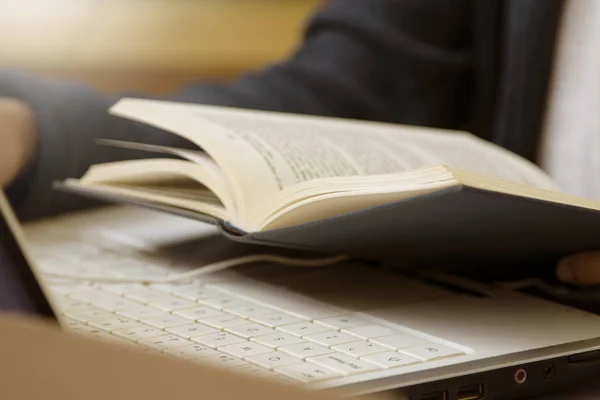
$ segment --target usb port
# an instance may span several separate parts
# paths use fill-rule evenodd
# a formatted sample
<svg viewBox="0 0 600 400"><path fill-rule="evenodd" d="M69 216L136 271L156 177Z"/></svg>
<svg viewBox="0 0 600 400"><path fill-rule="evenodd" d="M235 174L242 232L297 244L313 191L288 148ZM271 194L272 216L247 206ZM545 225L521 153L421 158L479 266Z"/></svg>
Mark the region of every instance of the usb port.
<svg viewBox="0 0 600 400"><path fill-rule="evenodd" d="M476 384L470 385L462 386L458 388L457 400L476 400L483 399L484 397L483 384Z"/></svg>
<svg viewBox="0 0 600 400"><path fill-rule="evenodd" d="M428 393L422 395L420 400L448 400L448 392L446 391L437 391Z"/></svg>

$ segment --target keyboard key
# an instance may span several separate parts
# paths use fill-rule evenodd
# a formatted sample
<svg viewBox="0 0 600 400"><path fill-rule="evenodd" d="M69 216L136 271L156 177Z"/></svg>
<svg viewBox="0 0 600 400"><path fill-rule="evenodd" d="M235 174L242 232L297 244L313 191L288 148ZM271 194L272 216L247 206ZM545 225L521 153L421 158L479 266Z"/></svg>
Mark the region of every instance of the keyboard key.
<svg viewBox="0 0 600 400"><path fill-rule="evenodd" d="M104 310L100 309L90 309L88 310L83 310L69 311L64 313L64 315L72 319L77 321L86 323L91 321L96 320L107 318L114 317L115 315Z"/></svg>
<svg viewBox="0 0 600 400"><path fill-rule="evenodd" d="M136 327L121 329L116 330L112 332L113 335L133 340L140 340L154 337L166 334L165 332L157 328L152 327L148 326L141 325Z"/></svg>
<svg viewBox="0 0 600 400"><path fill-rule="evenodd" d="M332 349L336 350L354 357L360 357L372 354L385 352L390 350L388 348L371 342L365 341L356 341L333 346Z"/></svg>
<svg viewBox="0 0 600 400"><path fill-rule="evenodd" d="M111 341L116 338L116 337L105 331L94 329L94 330L87 331L83 331L79 332L81 333L87 337L93 339L97 339L107 341Z"/></svg>
<svg viewBox="0 0 600 400"><path fill-rule="evenodd" d="M380 325L373 324L369 325L366 325L349 328L342 329L342 332L348 333L359 337L363 339L368 339L380 337L385 336L389 336L395 334L399 332L387 327Z"/></svg>
<svg viewBox="0 0 600 400"><path fill-rule="evenodd" d="M306 342L301 338L282 332L275 332L277 333L262 336L258 336L250 339L253 341L264 345L272 348L276 348L288 345Z"/></svg>
<svg viewBox="0 0 600 400"><path fill-rule="evenodd" d="M317 324L310 322L301 322L299 323L277 327L277 331L278 330L297 336L302 337L310 335L324 332L331 331L331 329L323 325Z"/></svg>
<svg viewBox="0 0 600 400"><path fill-rule="evenodd" d="M232 296L223 295L223 296L204 298L198 299L198 302L202 303L217 309L222 310L229 308L233 308L235 307L247 305L249 301Z"/></svg>
<svg viewBox="0 0 600 400"><path fill-rule="evenodd" d="M163 349L173 348L181 346L185 346L191 343L187 340L175 335L164 334L162 335L146 339L142 339L137 341L140 345L142 345L154 348Z"/></svg>
<svg viewBox="0 0 600 400"><path fill-rule="evenodd" d="M247 339L258 336L266 335L277 332L273 329L257 323L248 323L244 325L239 325L225 328L224 330Z"/></svg>
<svg viewBox="0 0 600 400"><path fill-rule="evenodd" d="M185 298L192 301L197 301L201 299L208 299L208 298L221 296L224 294L218 291L206 288L201 286L184 288L175 289L173 292L174 295Z"/></svg>
<svg viewBox="0 0 600 400"><path fill-rule="evenodd" d="M342 332L334 331L325 332L304 337L304 339L312 341L328 347L333 346L340 344L345 343L356 341L356 337Z"/></svg>
<svg viewBox="0 0 600 400"><path fill-rule="evenodd" d="M273 375L263 378L264 379L276 384L283 385L297 385L298 381L296 380L280 374L274 373Z"/></svg>
<svg viewBox="0 0 600 400"><path fill-rule="evenodd" d="M200 336L213 333L219 332L219 330L202 324L196 323L185 325L169 328L167 328L166 331L180 336L188 339L196 336Z"/></svg>
<svg viewBox="0 0 600 400"><path fill-rule="evenodd" d="M274 351L276 352L267 353L254 356L247 357L247 360L253 363L261 366L268 369L272 369L289 365L303 363L302 359L298 358L282 352Z"/></svg>
<svg viewBox="0 0 600 400"><path fill-rule="evenodd" d="M404 333L400 333L394 335L375 338L368 340L373 342L392 349L402 349L418 345L424 343L428 343L428 341L422 338Z"/></svg>
<svg viewBox="0 0 600 400"><path fill-rule="evenodd" d="M145 318L140 321L144 323L160 329L165 329L185 325L189 325L191 321L189 319L179 316L170 314L166 314L158 317Z"/></svg>
<svg viewBox="0 0 600 400"><path fill-rule="evenodd" d="M125 295L125 294L134 292L137 290L144 289L145 286L141 284L103 284L96 286L100 289L109 292L121 295Z"/></svg>
<svg viewBox="0 0 600 400"><path fill-rule="evenodd" d="M136 342L112 335L109 336L111 337L106 339L112 344L123 346L134 347L137 349L141 349L144 350L145 348L139 346Z"/></svg>
<svg viewBox="0 0 600 400"><path fill-rule="evenodd" d="M304 342L293 345L285 346L279 348L278 350L285 352L299 358L305 359L310 357L332 353L335 352L327 347L314 343L308 342Z"/></svg>
<svg viewBox="0 0 600 400"><path fill-rule="evenodd" d="M191 338L192 341L197 342L210 347L215 348L226 345L239 343L246 342L246 340L232 334L225 332L216 332L218 333L209 334Z"/></svg>
<svg viewBox="0 0 600 400"><path fill-rule="evenodd" d="M172 311L197 307L197 303L181 298L176 297L174 296L164 295L161 297L157 297L152 299L147 303L151 306L161 309L165 311Z"/></svg>
<svg viewBox="0 0 600 400"><path fill-rule="evenodd" d="M256 343L246 342L242 343L219 347L218 350L229 354L236 357L243 358L250 356L272 352L273 349L263 345Z"/></svg>
<svg viewBox="0 0 600 400"><path fill-rule="evenodd" d="M202 323L221 329L247 324L249 321L245 319L238 317L230 315L225 314L225 315L217 317L209 318L202 319Z"/></svg>
<svg viewBox="0 0 600 400"><path fill-rule="evenodd" d="M304 300L306 301L296 301L290 299L290 303L281 306L281 308L286 310L289 313L304 319L311 320L337 316L338 315L343 315L345 311L330 306L325 303L314 301Z"/></svg>
<svg viewBox="0 0 600 400"><path fill-rule="evenodd" d="M154 290L160 291L169 294L174 293L175 291L188 289L192 288L193 289L197 288L197 284L190 282L172 282L174 283L151 284L150 287Z"/></svg>
<svg viewBox="0 0 600 400"><path fill-rule="evenodd" d="M129 318L136 320L138 320L164 315L164 311L148 306L138 306L136 307L128 308L121 310L117 311L116 314Z"/></svg>
<svg viewBox="0 0 600 400"><path fill-rule="evenodd" d="M318 323L337 330L365 325L369 322L364 319L356 316L350 315L343 316L337 316L335 317L316 320L314 322Z"/></svg>
<svg viewBox="0 0 600 400"><path fill-rule="evenodd" d="M277 375L277 374L271 371L255 365L251 364L246 364L246 365L235 367L232 371L252 376L256 378L265 378Z"/></svg>
<svg viewBox="0 0 600 400"><path fill-rule="evenodd" d="M86 282L71 282L73 283L49 284L49 287L53 293L68 295L84 291L89 291L92 287Z"/></svg>
<svg viewBox="0 0 600 400"><path fill-rule="evenodd" d="M277 368L274 371L306 383L322 381L341 376L343 375L338 372L309 362L305 362L300 364L295 364Z"/></svg>
<svg viewBox="0 0 600 400"><path fill-rule="evenodd" d="M463 355L464 352L458 349L443 345L435 343L430 342L428 343L402 349L401 352L405 353L411 356L427 361L455 356Z"/></svg>
<svg viewBox="0 0 600 400"><path fill-rule="evenodd" d="M284 313L271 313L273 314L258 315L249 318L252 320L270 327L275 327L292 324L300 322L308 322L296 316Z"/></svg>
<svg viewBox="0 0 600 400"><path fill-rule="evenodd" d="M77 292L78 293L69 294L70 298L77 300L94 304L98 302L103 300L107 301L121 298L121 297L115 294L100 290L96 289L90 289L92 290Z"/></svg>
<svg viewBox="0 0 600 400"><path fill-rule="evenodd" d="M72 332L82 334L99 334L100 332L107 333L96 328L81 324L76 326L75 325L71 325L69 329Z"/></svg>
<svg viewBox="0 0 600 400"><path fill-rule="evenodd" d="M218 355L213 355L208 357L204 357L196 360L199 364L209 364L224 368L231 368L241 366L248 363L235 357L225 354L220 354Z"/></svg>
<svg viewBox="0 0 600 400"><path fill-rule="evenodd" d="M109 332L120 329L130 328L141 325L136 321L132 320L122 317L116 316L92 321L89 322L89 325L96 328Z"/></svg>
<svg viewBox="0 0 600 400"><path fill-rule="evenodd" d="M201 320L205 318L224 316L227 314L221 312L209 307L203 306L201 307L193 308L176 311L173 314L196 321L197 320Z"/></svg>
<svg viewBox="0 0 600 400"><path fill-rule="evenodd" d="M342 353L334 353L310 358L309 357L308 361L344 374L364 373L378 369L376 365L363 360L357 359Z"/></svg>
<svg viewBox="0 0 600 400"><path fill-rule="evenodd" d="M59 309L64 312L71 311L89 310L93 308L93 306L87 302L77 300L68 298L67 296L63 298L55 298L55 301Z"/></svg>
<svg viewBox="0 0 600 400"><path fill-rule="evenodd" d="M120 297L118 297L111 299L108 298L104 299L100 299L93 304L98 307L112 312L120 310L139 306L139 304L131 300Z"/></svg>
<svg viewBox="0 0 600 400"><path fill-rule="evenodd" d="M225 309L226 312L232 314L246 318L259 315L271 314L277 311L273 309L268 307L257 305L252 304L230 308Z"/></svg>
<svg viewBox="0 0 600 400"><path fill-rule="evenodd" d="M217 351L206 346L199 344L192 344L185 346L179 347L166 349L166 352L172 355L186 359L194 359L199 358L206 357L220 354Z"/></svg>
<svg viewBox="0 0 600 400"><path fill-rule="evenodd" d="M387 352L369 355L360 358L362 359L380 366L384 368L391 368L400 367L413 364L423 362L416 358L398 352L388 351Z"/></svg>
<svg viewBox="0 0 600 400"><path fill-rule="evenodd" d="M132 300L146 304L150 303L154 299L164 297L165 293L155 290L153 290L147 287L143 287L136 290L129 292L123 293L124 297Z"/></svg>

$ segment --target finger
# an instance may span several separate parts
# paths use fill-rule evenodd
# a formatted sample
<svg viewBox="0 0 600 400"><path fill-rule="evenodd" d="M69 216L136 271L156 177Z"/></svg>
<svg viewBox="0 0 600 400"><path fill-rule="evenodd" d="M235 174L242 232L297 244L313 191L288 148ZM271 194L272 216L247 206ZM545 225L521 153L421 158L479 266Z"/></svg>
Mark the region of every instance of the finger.
<svg viewBox="0 0 600 400"><path fill-rule="evenodd" d="M591 251L577 254L564 258L559 264L556 271L557 278L566 283L584 286L596 285L600 284L600 251Z"/></svg>

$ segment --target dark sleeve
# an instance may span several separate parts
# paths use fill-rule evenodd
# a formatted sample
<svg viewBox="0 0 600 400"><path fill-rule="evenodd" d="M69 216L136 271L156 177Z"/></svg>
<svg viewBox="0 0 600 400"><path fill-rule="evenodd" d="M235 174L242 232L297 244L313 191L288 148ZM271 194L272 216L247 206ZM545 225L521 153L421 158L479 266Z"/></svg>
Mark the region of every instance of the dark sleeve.
<svg viewBox="0 0 600 400"><path fill-rule="evenodd" d="M229 84L204 82L191 85L163 99L178 101L401 123L452 128L460 128L466 121L470 76L471 2L466 0L338 0L330 2L313 17L307 27L304 42L289 58L255 73L248 74ZM169 145L186 145L174 135L108 115L107 110L120 96L104 96L85 86L66 82L42 80L21 72L0 70L0 95L17 97L29 103L34 110L39 138L37 152L30 165L7 191L21 218L44 216L89 205L86 200L52 191L51 186L53 181L82 175L91 164L141 156L134 152L94 146L94 138L109 138Z"/></svg>

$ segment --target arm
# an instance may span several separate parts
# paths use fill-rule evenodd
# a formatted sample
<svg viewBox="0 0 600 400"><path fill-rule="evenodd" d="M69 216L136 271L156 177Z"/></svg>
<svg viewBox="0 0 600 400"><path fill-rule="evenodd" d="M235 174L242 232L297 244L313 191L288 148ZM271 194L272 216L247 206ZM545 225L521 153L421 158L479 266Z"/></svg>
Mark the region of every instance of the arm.
<svg viewBox="0 0 600 400"><path fill-rule="evenodd" d="M245 76L230 84L198 83L170 96L168 100L375 120L453 128L462 125L466 121L469 71L469 55L470 3L466 0L336 0L317 13L307 27L305 42L290 58L256 73ZM44 216L88 205L86 200L51 191L52 181L82 175L91 164L135 157L135 153L95 146L94 139L99 137L173 145L182 145L176 136L110 116L106 112L118 97L106 97L86 87L67 82L43 81L20 72L0 70L0 95L21 99L29 105L35 117L38 142L27 168L9 188L8 193L21 218Z"/></svg>

